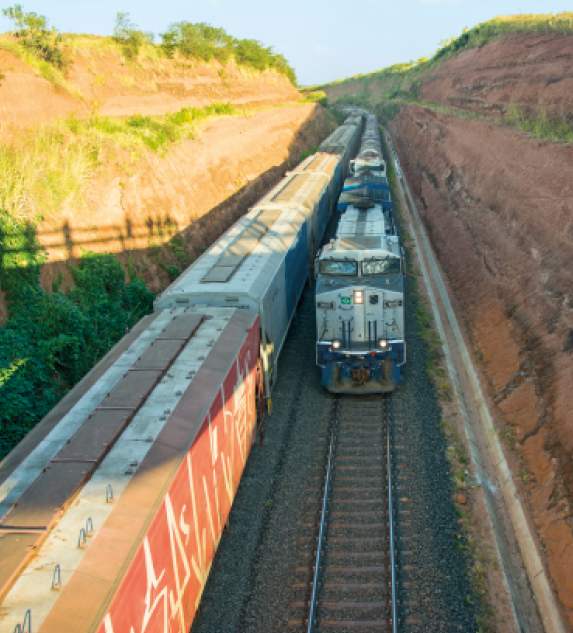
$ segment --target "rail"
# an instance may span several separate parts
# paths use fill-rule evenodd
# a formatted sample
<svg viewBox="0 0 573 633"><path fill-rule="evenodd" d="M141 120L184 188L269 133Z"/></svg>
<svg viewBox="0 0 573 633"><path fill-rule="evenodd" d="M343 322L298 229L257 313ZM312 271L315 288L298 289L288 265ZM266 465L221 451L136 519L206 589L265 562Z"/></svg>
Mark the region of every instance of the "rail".
<svg viewBox="0 0 573 633"><path fill-rule="evenodd" d="M389 540L390 546L391 594L391 606L392 628L392 633L398 633L397 599L396 561L394 539L394 523L392 481L391 454L390 413L390 399L386 396L385 402L386 437L387 437L386 447L388 488L388 503L389 517L388 517L390 536Z"/></svg>
<svg viewBox="0 0 573 633"><path fill-rule="evenodd" d="M327 464L322 500L319 532L314 567L311 595L309 605L307 628L307 633L314 633L317 623L318 596L320 585L320 578L324 546L326 538L329 497L331 490L331 480L334 467L336 438L339 427L339 418L342 397L337 396L333 404ZM389 539L390 573L390 606L391 628L392 633L398 633L397 584L395 538L393 496L392 488L391 435L391 423L390 396L384 396L384 409L386 440L386 472L388 492L388 517Z"/></svg>
<svg viewBox="0 0 573 633"><path fill-rule="evenodd" d="M307 633L312 633L314 629L314 625L316 609L318 585L318 576L320 569L320 562L326 517L326 510L328 497L330 477L332 469L332 462L335 434L336 417L339 401L340 400L336 399L332 416L332 424L330 441L326 476L324 489L319 537L315 562L315 567L310 605Z"/></svg>

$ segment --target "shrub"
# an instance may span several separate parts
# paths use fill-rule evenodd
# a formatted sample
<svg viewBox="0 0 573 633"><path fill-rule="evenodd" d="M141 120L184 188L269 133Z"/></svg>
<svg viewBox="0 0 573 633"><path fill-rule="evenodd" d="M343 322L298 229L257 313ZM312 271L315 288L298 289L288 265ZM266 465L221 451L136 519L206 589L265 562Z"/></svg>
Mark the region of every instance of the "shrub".
<svg viewBox="0 0 573 633"><path fill-rule="evenodd" d="M284 75L295 85L296 77L294 70L283 56L256 40L248 39L235 39L222 28L217 28L205 23L192 23L185 21L171 24L166 32L161 34L162 42L161 46L167 57L173 57L176 51L183 57L191 59L198 59L207 62L215 58L224 65L233 56L237 64L253 68L260 71L268 69L273 69Z"/></svg>
<svg viewBox="0 0 573 633"><path fill-rule="evenodd" d="M14 35L24 47L34 52L38 57L64 71L69 67L71 59L63 47L62 36L53 28L49 30L47 18L33 12L25 13L21 5L18 4L3 10L4 15L13 21L17 29Z"/></svg>
<svg viewBox="0 0 573 633"><path fill-rule="evenodd" d="M154 35L150 33L141 32L136 25L129 20L129 13L123 13L119 12L117 15L113 38L121 47L123 54L126 59L132 60L137 58L141 48L146 41L153 43Z"/></svg>
<svg viewBox="0 0 573 633"><path fill-rule="evenodd" d="M116 258L108 254L84 253L78 267L72 270L75 284L67 296L60 292L56 282L54 293L47 293L39 284L40 267L44 260L44 254L38 242L32 225L16 221L4 211L0 211L0 282L7 295L9 310L8 322L0 331L0 458L10 450L101 358L141 317L152 310L153 295L139 278L125 284L125 274Z"/></svg>

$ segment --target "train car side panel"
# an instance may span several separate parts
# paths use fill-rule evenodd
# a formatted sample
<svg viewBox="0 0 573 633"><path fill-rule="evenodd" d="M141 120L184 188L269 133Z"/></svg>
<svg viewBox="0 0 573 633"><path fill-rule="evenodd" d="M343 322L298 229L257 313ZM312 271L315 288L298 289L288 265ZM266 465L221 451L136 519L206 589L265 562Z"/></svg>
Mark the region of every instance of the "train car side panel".
<svg viewBox="0 0 573 633"><path fill-rule="evenodd" d="M99 628L97 633L116 633L133 630L143 633L186 632L190 628L248 456L256 423L256 413L254 405L255 383L256 338L252 335L242 348L236 363L232 366L197 434L197 438L183 460L137 553Z"/></svg>

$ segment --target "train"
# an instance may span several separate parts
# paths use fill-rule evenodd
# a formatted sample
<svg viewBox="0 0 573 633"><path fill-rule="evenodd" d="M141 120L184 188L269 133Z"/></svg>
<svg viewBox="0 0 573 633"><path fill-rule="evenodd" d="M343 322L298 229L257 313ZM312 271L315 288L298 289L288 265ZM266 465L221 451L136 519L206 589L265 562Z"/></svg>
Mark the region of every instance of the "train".
<svg viewBox="0 0 573 633"><path fill-rule="evenodd" d="M336 205L364 127L364 115L354 113L321 144L319 151L294 168L156 299L153 314L144 317L0 463L0 621L2 630L37 630L42 633L186 632L191 626L253 442L260 436L262 418L272 409L271 393L277 380L278 358L303 289L313 275L315 255Z"/></svg>
<svg viewBox="0 0 573 633"><path fill-rule="evenodd" d="M379 125L375 116L369 113L366 116L364 132L362 137L358 154L355 159L351 160L349 164L350 175L357 175L364 172L368 172L385 176L387 175L386 166L383 156L380 137Z"/></svg>
<svg viewBox="0 0 573 633"><path fill-rule="evenodd" d="M341 214L335 237L320 250L315 261L316 286L315 290L317 343L316 348L316 361L320 371L320 382L329 392L361 394L391 392L402 383L406 356L404 308L404 280L405 258L393 217L390 192L378 134L379 158L370 156L374 136L373 117L368 116L360 152L365 159L354 159L354 174L345 181L337 208ZM366 156L363 147L368 147Z"/></svg>

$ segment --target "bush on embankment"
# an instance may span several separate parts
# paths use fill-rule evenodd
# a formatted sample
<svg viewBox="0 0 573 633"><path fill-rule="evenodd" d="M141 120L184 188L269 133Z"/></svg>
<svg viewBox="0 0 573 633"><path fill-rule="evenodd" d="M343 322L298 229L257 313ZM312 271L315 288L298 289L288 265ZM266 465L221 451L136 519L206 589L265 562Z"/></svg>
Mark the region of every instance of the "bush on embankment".
<svg viewBox="0 0 573 633"><path fill-rule="evenodd" d="M285 76L295 86L297 75L284 56L257 40L234 38L223 29L204 23L177 22L170 25L165 33L160 34L162 41L159 45L154 43L155 34L141 31L137 25L130 20L129 13L117 13L113 37L99 38L98 48L121 52L127 62L135 63L144 56L147 60L176 57L189 60L208 62L214 58L225 66L232 58L237 65L259 71L272 70ZM16 29L13 33L4 35L0 40L0 48L8 50L39 70L45 78L58 87L80 97L80 93L64 80L73 61L73 49L80 44L79 40L91 37L67 33L61 34L54 27L50 27L47 17L31 12L25 12L20 4L3 10L4 15L13 21Z"/></svg>
<svg viewBox="0 0 573 633"><path fill-rule="evenodd" d="M154 296L140 279L133 278L126 284L124 271L116 258L108 254L84 253L78 267L72 268L75 284L65 296L55 283L52 294L43 290L39 282L40 267L44 260L44 254L36 238L34 225L16 220L4 211L0 211L0 284L8 300L10 317L6 325L0 329L0 459L9 452L26 434L109 350L140 318L151 311Z"/></svg>

